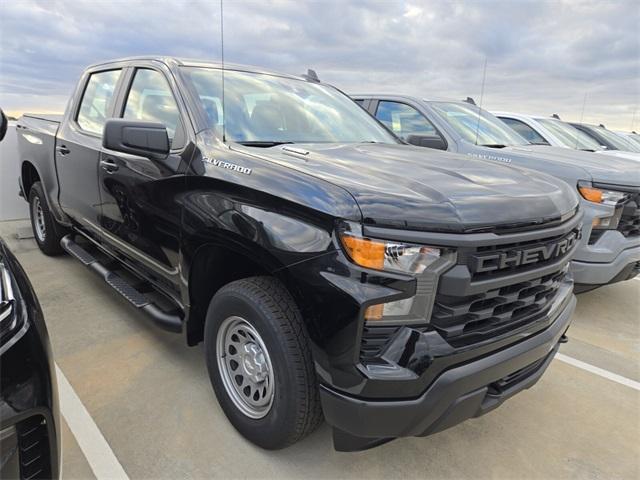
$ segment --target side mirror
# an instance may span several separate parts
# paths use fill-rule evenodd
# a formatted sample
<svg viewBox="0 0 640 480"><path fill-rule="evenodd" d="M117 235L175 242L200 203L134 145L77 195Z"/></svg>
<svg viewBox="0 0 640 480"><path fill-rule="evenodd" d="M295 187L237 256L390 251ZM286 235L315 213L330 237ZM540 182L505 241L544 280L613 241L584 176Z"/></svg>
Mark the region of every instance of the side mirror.
<svg viewBox="0 0 640 480"><path fill-rule="evenodd" d="M413 145L423 147L442 150L446 150L447 146L444 140L440 136L436 135L408 135L407 142Z"/></svg>
<svg viewBox="0 0 640 480"><path fill-rule="evenodd" d="M170 149L169 140L166 127L159 123L149 122L133 121L122 119L110 119L105 123L102 142L103 147L110 150L141 156L154 160L163 160L168 156Z"/></svg>
<svg viewBox="0 0 640 480"><path fill-rule="evenodd" d="M0 140L1 142L4 138L6 134L8 126L8 120L1 108L0 110Z"/></svg>

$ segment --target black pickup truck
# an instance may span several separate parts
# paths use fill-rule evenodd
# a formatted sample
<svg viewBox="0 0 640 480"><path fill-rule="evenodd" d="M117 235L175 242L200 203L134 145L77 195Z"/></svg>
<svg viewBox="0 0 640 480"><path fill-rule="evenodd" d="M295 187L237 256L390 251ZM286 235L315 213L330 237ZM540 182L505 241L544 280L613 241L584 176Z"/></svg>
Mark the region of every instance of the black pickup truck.
<svg viewBox="0 0 640 480"><path fill-rule="evenodd" d="M333 427L337 450L361 450L397 437L427 435L486 412L539 379L563 341L575 304L568 264L576 246L581 218L576 194L564 182L538 173L404 144L344 94L311 75L296 77L244 67L157 57L123 59L89 67L82 76L62 119L25 114L17 125L22 166L19 190L29 202L35 238L45 255L65 251L82 262L162 328L184 335L189 346L204 341L207 365L216 395L229 420L246 438L266 449L282 448L306 436L325 418Z"/></svg>

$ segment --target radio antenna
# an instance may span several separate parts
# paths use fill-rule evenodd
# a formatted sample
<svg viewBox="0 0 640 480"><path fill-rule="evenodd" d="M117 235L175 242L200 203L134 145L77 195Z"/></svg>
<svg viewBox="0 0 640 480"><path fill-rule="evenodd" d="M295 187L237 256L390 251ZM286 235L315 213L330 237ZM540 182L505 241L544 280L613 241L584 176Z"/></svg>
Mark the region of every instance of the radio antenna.
<svg viewBox="0 0 640 480"><path fill-rule="evenodd" d="M221 46L221 56L222 76L221 80L222 98L222 139L223 143L226 143L226 121L225 98L225 75L224 52L224 37L223 4L223 0L220 0L220 24Z"/></svg>
<svg viewBox="0 0 640 480"><path fill-rule="evenodd" d="M486 75L487 61L487 57L485 57L483 73L483 78L482 82L481 89L480 101L478 109L478 117L476 130L476 134L475 145L479 144L478 143L479 131L481 111L483 102L483 98L485 86Z"/></svg>
<svg viewBox="0 0 640 480"><path fill-rule="evenodd" d="M582 110L579 123L582 124L583 122L584 115L587 98L587 93L585 93L583 103ZM576 142L575 148L577 151L578 147L579 140L578 138L579 134L576 130L575 140Z"/></svg>

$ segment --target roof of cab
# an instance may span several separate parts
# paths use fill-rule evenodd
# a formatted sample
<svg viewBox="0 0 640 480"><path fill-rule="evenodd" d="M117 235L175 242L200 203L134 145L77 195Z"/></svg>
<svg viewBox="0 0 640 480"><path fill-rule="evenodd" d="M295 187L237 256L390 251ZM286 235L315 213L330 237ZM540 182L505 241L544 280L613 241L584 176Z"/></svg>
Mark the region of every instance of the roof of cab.
<svg viewBox="0 0 640 480"><path fill-rule="evenodd" d="M153 61L163 63L169 67L174 66L199 67L222 69L222 62L166 56L133 56L131 57L125 57L96 63L87 67L87 69L93 69L98 67L107 66L118 63L134 63L144 61ZM305 81L306 79L299 75L291 75L254 66L240 64L224 63L224 70L240 71L278 76Z"/></svg>
<svg viewBox="0 0 640 480"><path fill-rule="evenodd" d="M420 102L436 102L459 103L468 103L463 100L455 99L448 97L434 97L428 98L405 94L376 93L350 93L349 96L356 98L385 98L401 100L410 100Z"/></svg>

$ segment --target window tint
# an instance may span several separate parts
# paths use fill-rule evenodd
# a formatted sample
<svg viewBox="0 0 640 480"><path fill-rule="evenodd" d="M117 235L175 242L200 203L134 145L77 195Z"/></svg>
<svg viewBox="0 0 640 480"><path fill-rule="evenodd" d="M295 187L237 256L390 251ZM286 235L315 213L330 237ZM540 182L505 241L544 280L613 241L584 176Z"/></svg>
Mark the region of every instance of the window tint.
<svg viewBox="0 0 640 480"><path fill-rule="evenodd" d="M549 143L536 131L528 125L523 122L522 121L510 118L504 118L500 117L501 120L513 129L528 141L533 144L549 145Z"/></svg>
<svg viewBox="0 0 640 480"><path fill-rule="evenodd" d="M376 117L398 136L406 140L409 135L414 135L437 136L438 134L433 126L424 116L411 106L401 103L386 101L380 101L377 108Z"/></svg>
<svg viewBox="0 0 640 480"><path fill-rule="evenodd" d="M107 118L107 114L121 70L113 70L91 74L84 92L77 118L77 123L83 130L101 135L104 124Z"/></svg>
<svg viewBox="0 0 640 480"><path fill-rule="evenodd" d="M173 140L179 127L179 113L176 102L165 77L159 72L147 69L138 69L135 74L127 99L123 118L127 119L160 123L167 128L169 139Z"/></svg>

